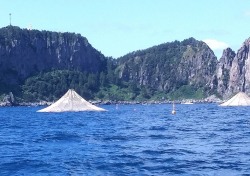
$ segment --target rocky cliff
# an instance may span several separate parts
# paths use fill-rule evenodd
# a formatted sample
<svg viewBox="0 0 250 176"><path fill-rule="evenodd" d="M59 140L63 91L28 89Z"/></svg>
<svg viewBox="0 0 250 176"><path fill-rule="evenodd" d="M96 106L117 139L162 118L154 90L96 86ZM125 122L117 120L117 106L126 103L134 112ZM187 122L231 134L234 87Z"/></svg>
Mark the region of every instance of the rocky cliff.
<svg viewBox="0 0 250 176"><path fill-rule="evenodd" d="M23 29L13 26L9 26L0 29L0 92L3 93L14 90L16 85L22 85L26 79L41 72L45 72L53 70L72 70L81 73L87 73L81 76L80 82L64 80L64 90L69 85L78 85L79 90L84 90L90 93L94 84L95 93L98 93L100 84L109 88L110 84L116 84L122 88L127 88L131 91L136 90L138 96L145 95L144 97L152 97L154 93L162 92L167 93L186 90L181 88L187 86L195 91L202 90L205 95L217 94L224 98L227 98L240 91L244 91L250 95L250 56L249 52L250 42L250 38L245 41L240 49L236 53L230 48L225 49L221 58L218 61L212 50L204 42L191 38L181 41L176 41L162 44L143 50L135 51L128 54L117 59L107 58L89 44L86 38L74 33L60 33L54 32ZM30 91L29 94L39 94L39 92ZM23 92L19 86L19 90L13 92ZM8 90L11 84L13 90ZM103 93L99 92L100 98ZM45 87L49 85L44 82ZM44 94L48 95L45 90ZM33 83L28 85L33 86ZM56 86L55 90L59 89Z"/></svg>
<svg viewBox="0 0 250 176"><path fill-rule="evenodd" d="M224 50L221 58L220 59L218 64L217 67L215 79L217 79L217 84L213 85L217 88L218 93L222 96L226 96L227 92L228 92L229 86L230 72L232 67L232 63L234 58L236 54L235 53L231 48L228 48Z"/></svg>
<svg viewBox="0 0 250 176"><path fill-rule="evenodd" d="M250 38L245 41L236 54L230 47L224 50L221 59L217 60L213 52L204 42L198 41L192 38L179 42L177 41L163 44L144 50L133 52L118 59L118 67L117 71L119 74L120 78L126 81L134 81L141 85L162 91L167 92L177 89L184 85L189 85L196 89L200 87L207 93L207 95L215 93L225 99L241 91L243 91L250 94L250 54L249 50L250 46Z"/></svg>
<svg viewBox="0 0 250 176"><path fill-rule="evenodd" d="M222 96L226 98L240 91L243 91L249 94L250 94L250 55L249 51L250 45L250 38L246 40L245 41L237 52L237 54L234 52L229 48L224 51L217 68L217 77L219 81L218 88L218 93L222 95Z"/></svg>
<svg viewBox="0 0 250 176"><path fill-rule="evenodd" d="M141 85L157 90L167 92L177 89L184 85L190 85L197 88L202 87L206 87L211 90L213 85L212 83L214 74L216 70L217 62L218 62L213 52L204 42L195 40L194 38L190 38L181 42L177 41L169 43L162 44L145 50L133 52L118 59L118 65L117 71L119 74L120 78L126 81L132 81L136 82Z"/></svg>
<svg viewBox="0 0 250 176"><path fill-rule="evenodd" d="M42 71L48 71L54 69L71 69L80 71L84 71L92 73L100 72L105 68L106 60L104 56L90 45L86 38L81 36L80 34L70 33L59 33L55 32L21 29L19 27L11 26L0 28L0 82L10 84L19 84L28 77Z"/></svg>

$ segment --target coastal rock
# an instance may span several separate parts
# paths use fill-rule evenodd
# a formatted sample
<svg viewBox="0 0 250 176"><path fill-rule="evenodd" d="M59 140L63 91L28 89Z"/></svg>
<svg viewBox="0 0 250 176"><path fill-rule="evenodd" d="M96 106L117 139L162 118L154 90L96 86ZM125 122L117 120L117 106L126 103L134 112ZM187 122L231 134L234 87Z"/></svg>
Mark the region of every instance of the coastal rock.
<svg viewBox="0 0 250 176"><path fill-rule="evenodd" d="M14 106L18 104L16 102L14 96L12 92L8 93L10 94L4 96L2 102L1 101L0 106Z"/></svg>
<svg viewBox="0 0 250 176"><path fill-rule="evenodd" d="M236 55L234 51L230 48L228 48L224 50L222 56L219 61L218 66L217 64L216 77L218 82L216 86L217 86L217 90L221 95L225 95L227 92L228 86L229 88L230 71L232 67L232 63Z"/></svg>
<svg viewBox="0 0 250 176"><path fill-rule="evenodd" d="M43 71L48 71L54 69L71 69L84 72L95 73L103 71L106 60L104 56L90 45L87 39L79 34L71 33L67 33L21 29L18 27L12 26L8 26L0 29L0 82L8 84L19 84L28 77Z"/></svg>
<svg viewBox="0 0 250 176"><path fill-rule="evenodd" d="M204 99L204 102L208 102L209 104L209 102L214 103L221 103L222 102L221 99L219 99L216 95L212 95Z"/></svg>
<svg viewBox="0 0 250 176"><path fill-rule="evenodd" d="M204 42L195 40L194 38L190 38L185 40L181 42L177 41L163 44L146 49L130 53L118 59L118 66L117 70L121 79L125 81L135 82L142 86L150 87L151 89L156 90L168 92L179 88L184 85L191 85L198 88L202 86L207 87L211 89L212 76L213 76L216 70L217 62L218 62L212 50Z"/></svg>
<svg viewBox="0 0 250 176"><path fill-rule="evenodd" d="M250 92L250 55L249 51L250 43L250 38L246 40L245 41L240 49L239 49L232 62L232 67L231 65L229 76L228 88L226 91L226 97L228 97L228 96L239 92L240 90L249 94Z"/></svg>
<svg viewBox="0 0 250 176"><path fill-rule="evenodd" d="M87 39L79 34L64 32L66 33L23 29L13 26L8 26L0 29L0 74L1 94L12 90L16 95L15 88L22 85L26 79L39 73L45 73L54 70L72 70L82 72L89 74L93 73L97 75L95 82L98 82L98 75L102 75L103 85L124 83L123 88L132 90L128 91L138 91L145 90L144 93L146 98L152 97L159 92L168 93L173 93L177 90L184 92L191 89L197 91L202 90L203 96L208 96L214 94L225 99L240 91L250 94L250 38L245 41L236 53L230 48L225 49L222 56L218 61L213 52L206 43L191 38L181 41L176 41L162 44L145 49L132 52L117 59L108 58L91 46ZM10 97L6 97L4 104L11 104ZM83 81L81 86L85 85L87 81ZM94 79L90 77L88 83Z"/></svg>

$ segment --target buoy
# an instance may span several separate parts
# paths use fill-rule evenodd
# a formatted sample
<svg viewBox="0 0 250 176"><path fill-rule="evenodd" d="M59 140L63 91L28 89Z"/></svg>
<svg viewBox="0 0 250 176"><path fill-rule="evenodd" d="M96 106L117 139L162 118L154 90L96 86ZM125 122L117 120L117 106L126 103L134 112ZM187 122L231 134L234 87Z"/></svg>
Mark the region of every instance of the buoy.
<svg viewBox="0 0 250 176"><path fill-rule="evenodd" d="M176 113L175 109L175 105L173 101L173 109L171 113L173 114L171 115L175 115Z"/></svg>
<svg viewBox="0 0 250 176"><path fill-rule="evenodd" d="M176 113L176 111L174 110L172 110L172 115L175 115Z"/></svg>

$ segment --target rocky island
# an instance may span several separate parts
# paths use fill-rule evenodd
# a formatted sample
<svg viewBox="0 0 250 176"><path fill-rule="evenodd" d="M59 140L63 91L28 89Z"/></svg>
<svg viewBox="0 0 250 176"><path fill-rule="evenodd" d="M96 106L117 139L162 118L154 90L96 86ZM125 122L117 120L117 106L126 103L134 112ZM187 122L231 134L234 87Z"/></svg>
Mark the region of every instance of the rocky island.
<svg viewBox="0 0 250 176"><path fill-rule="evenodd" d="M224 100L240 91L250 94L250 58L249 54L250 38L244 41L241 48L236 52L230 48L226 48L220 58L216 58L213 52L206 43L197 40L192 37L186 40L169 42L165 43L145 49L131 52L119 58L106 57L89 43L86 37L79 34L65 32L65 33L24 29L14 26L8 26L0 29L0 93L2 101L1 105L12 105L39 102L51 102L56 100L64 94L69 88L73 88L82 96L89 100L100 102L110 101L111 102L123 102L164 101L192 99L196 101L204 100L208 97L214 96L214 102L219 98Z"/></svg>

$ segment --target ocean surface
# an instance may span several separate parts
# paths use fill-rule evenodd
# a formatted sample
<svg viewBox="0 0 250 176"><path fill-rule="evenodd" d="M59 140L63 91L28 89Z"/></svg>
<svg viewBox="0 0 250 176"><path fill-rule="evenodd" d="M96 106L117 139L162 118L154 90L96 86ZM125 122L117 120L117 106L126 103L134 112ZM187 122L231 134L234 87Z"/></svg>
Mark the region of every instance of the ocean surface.
<svg viewBox="0 0 250 176"><path fill-rule="evenodd" d="M37 113L36 111L44 107L0 107L0 176L18 175L90 175L112 175L116 176L129 175L214 175L250 175L250 107L220 107L216 104L196 104L190 105L176 104L177 115L171 115L172 105L168 104L158 105L109 105L101 106L109 111L105 112Z"/></svg>

